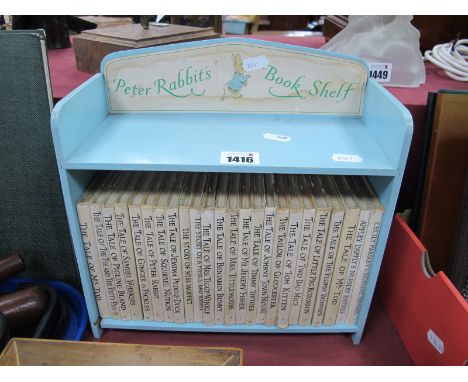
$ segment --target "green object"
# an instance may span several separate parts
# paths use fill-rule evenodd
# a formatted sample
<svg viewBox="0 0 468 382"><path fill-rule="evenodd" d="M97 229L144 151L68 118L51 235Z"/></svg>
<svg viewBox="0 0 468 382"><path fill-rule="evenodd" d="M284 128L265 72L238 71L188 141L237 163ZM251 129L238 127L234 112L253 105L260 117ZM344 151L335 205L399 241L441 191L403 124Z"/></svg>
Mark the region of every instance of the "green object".
<svg viewBox="0 0 468 382"><path fill-rule="evenodd" d="M71 244L50 130L50 118L52 102L45 44L45 33L41 31L21 31L0 31L0 136L0 256L16 251L22 255L26 265L25 276L56 279L64 281L77 286L78 281Z"/></svg>

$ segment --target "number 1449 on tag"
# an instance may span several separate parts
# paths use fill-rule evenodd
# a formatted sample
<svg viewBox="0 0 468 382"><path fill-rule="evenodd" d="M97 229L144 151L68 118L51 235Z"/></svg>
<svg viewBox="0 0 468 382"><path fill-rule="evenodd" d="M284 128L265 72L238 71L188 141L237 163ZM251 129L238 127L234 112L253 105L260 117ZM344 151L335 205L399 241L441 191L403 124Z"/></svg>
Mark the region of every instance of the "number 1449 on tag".
<svg viewBox="0 0 468 382"><path fill-rule="evenodd" d="M391 81L392 69L392 64L390 63L369 63L369 74L370 78L372 78L382 83L387 83Z"/></svg>

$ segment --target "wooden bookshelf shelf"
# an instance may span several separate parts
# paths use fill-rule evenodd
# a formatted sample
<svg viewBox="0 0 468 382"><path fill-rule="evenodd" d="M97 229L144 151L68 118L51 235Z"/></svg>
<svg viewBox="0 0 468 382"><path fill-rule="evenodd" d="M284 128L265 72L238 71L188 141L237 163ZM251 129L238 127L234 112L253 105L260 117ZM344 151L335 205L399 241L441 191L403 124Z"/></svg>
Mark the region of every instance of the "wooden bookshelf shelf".
<svg viewBox="0 0 468 382"><path fill-rule="evenodd" d="M322 326L315 327L313 326L303 326L299 325L289 326L283 329L279 329L275 326L267 326L259 324L252 325L248 324L224 325L207 325L200 323L190 323L175 325L171 323L161 322L155 322L140 320L126 321L107 318L101 322L101 328L118 329L160 330L167 331L220 332L226 332L239 333L243 332L258 333L355 333L358 327L354 325L344 325Z"/></svg>
<svg viewBox="0 0 468 382"><path fill-rule="evenodd" d="M63 164L68 169L113 169L117 166L122 169L143 170L152 170L156 166L162 170L197 171L225 171L226 167L219 163L221 151L255 151L260 152L262 160L260 165L255 168L255 172L296 173L311 173L338 174L353 170L356 174L394 176L397 171L397 162L392 165L381 149L378 142L364 127L360 119L337 119L332 117L282 116L187 114L182 115L156 114L114 114L108 116L70 156ZM332 160L333 153L353 153L365 159L360 163L337 162ZM270 133L285 135L292 138L290 142L281 142L265 139L263 135ZM252 170L243 166L236 166L231 171L245 172ZM332 146L322 144L327 141L336 143ZM114 147L121 147L117 152Z"/></svg>
<svg viewBox="0 0 468 382"><path fill-rule="evenodd" d="M313 333L340 332L352 334L354 343L359 343L363 332L397 199L412 135L412 120L408 110L376 82L367 78L367 66L362 60L333 53L269 42L235 38L186 43L114 53L102 60L101 71L60 101L55 107L52 117L52 132L71 233L93 333L98 338L103 328L154 330L286 333ZM150 321L126 321L99 317L81 237L75 204L82 195L89 181L97 170L177 171L322 174L343 175L367 175L385 210L379 237L357 323L353 325L313 326L290 326L286 329L262 325L207 325L196 323L179 324ZM198 96L171 97L166 94L155 93L146 99L126 98L121 74L140 70L146 80L150 67L152 75L147 93L154 92L153 86L165 84L161 78L178 65L198 65L208 57L214 70L204 66L205 78L200 73L198 79L211 79L212 72L218 81L202 90L201 85L192 85L191 94L207 95L206 106ZM345 81L349 73L355 76L355 97L349 107L332 100L314 98L313 88L295 93L293 82L283 78L275 83L289 85L293 94L269 82L268 68L295 63L286 74L306 86L306 79L324 73L335 81ZM248 86L232 89L232 71L219 64L224 59L231 65L232 51L262 62L267 55L270 64L248 74ZM249 165L227 165L220 162L221 151L254 152L259 153L260 163ZM266 139L264 134L278 135L286 139ZM127 65L121 72L115 71L114 65ZM302 68L305 75L293 74ZM282 93L276 98L264 95ZM238 77L242 70L235 66ZM279 104L282 111L275 112Z"/></svg>

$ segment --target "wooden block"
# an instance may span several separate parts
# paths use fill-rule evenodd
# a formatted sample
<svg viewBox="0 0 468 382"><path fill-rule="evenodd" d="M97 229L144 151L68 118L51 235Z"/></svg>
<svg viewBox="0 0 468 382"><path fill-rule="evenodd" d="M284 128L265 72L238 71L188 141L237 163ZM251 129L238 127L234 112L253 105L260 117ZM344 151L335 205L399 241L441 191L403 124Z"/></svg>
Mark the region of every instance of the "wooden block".
<svg viewBox="0 0 468 382"><path fill-rule="evenodd" d="M0 280L6 279L24 270L25 270L25 265L24 261L21 256L18 252L14 252L0 258Z"/></svg>
<svg viewBox="0 0 468 382"><path fill-rule="evenodd" d="M132 24L133 22L132 17L118 17L98 16L80 16L76 18L95 24L97 28L101 28L112 27L122 25Z"/></svg>
<svg viewBox="0 0 468 382"><path fill-rule="evenodd" d="M220 37L219 33L214 33L213 28L202 28L172 24L162 27L152 25L146 30L141 27L140 24L129 24L105 28L101 28L84 31L79 35L74 38L74 46L77 69L83 71L93 74L99 72L101 61L107 54L118 51L190 41L211 39Z"/></svg>
<svg viewBox="0 0 468 382"><path fill-rule="evenodd" d="M36 285L32 285L0 296L0 312L5 316L10 330L20 328L27 325L36 325L44 314L49 304L49 300L47 292L42 288Z"/></svg>
<svg viewBox="0 0 468 382"><path fill-rule="evenodd" d="M328 41L348 25L348 16L330 15L330 16L324 16L323 33L326 41Z"/></svg>
<svg viewBox="0 0 468 382"><path fill-rule="evenodd" d="M243 357L242 349L236 348L194 347L146 345L97 342L86 342L17 338L13 338L9 342L0 356L0 366L116 366L120 365L131 366L143 366L147 365L160 366L241 366Z"/></svg>

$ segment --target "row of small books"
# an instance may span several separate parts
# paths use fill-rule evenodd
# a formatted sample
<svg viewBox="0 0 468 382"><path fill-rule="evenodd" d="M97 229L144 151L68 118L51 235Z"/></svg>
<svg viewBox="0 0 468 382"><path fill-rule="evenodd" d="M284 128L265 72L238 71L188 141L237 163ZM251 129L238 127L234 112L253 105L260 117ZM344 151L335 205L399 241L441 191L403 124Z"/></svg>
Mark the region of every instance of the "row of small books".
<svg viewBox="0 0 468 382"><path fill-rule="evenodd" d="M180 323L197 322L209 325L253 324L276 325L281 328L291 325L313 326L343 324L353 325L357 320L381 224L383 208L366 177L340 176L166 172L99 172L89 184L77 206L80 228L90 275L100 315L123 320L144 320Z"/></svg>

